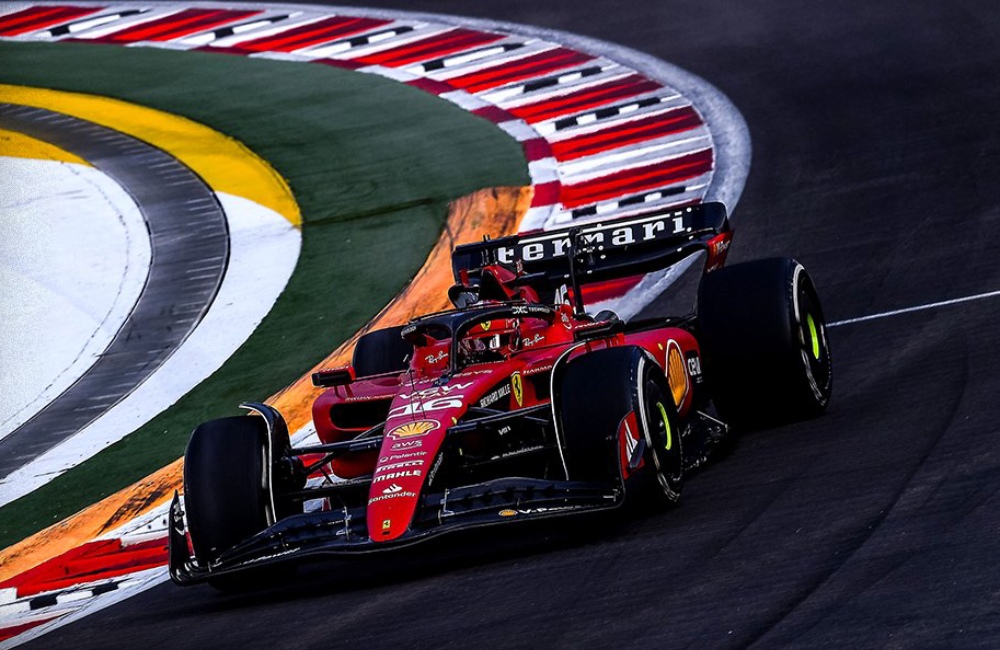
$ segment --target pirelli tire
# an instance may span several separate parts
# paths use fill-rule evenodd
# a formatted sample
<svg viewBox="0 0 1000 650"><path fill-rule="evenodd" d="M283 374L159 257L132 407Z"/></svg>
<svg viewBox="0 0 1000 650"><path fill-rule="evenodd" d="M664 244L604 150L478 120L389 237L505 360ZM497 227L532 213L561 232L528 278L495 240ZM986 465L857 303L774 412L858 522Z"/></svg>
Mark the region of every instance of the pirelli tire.
<svg viewBox="0 0 1000 650"><path fill-rule="evenodd" d="M661 369L642 348L627 346L594 351L570 361L561 373L557 393L562 454L569 480L617 482L622 480L623 472L618 436L623 420L633 413L645 439L644 466L625 483L626 497L631 502L675 503L680 497L684 482L682 449L677 415Z"/></svg>
<svg viewBox="0 0 1000 650"><path fill-rule="evenodd" d="M407 356L413 352L413 346L401 337L403 326L398 326L369 332L359 338L355 347L352 363L356 376L361 377L404 371L407 366Z"/></svg>
<svg viewBox="0 0 1000 650"><path fill-rule="evenodd" d="M198 426L192 433L185 452L184 473L184 504L187 527L196 559L206 565L216 561L222 553L265 529L274 521L267 484L265 465L267 461L267 432L263 417L238 416L209 421ZM207 580L209 584L219 590L229 592L249 590L270 584L275 578L287 576L293 567L263 567L244 573L224 575Z"/></svg>
<svg viewBox="0 0 1000 650"><path fill-rule="evenodd" d="M705 365L705 375L719 414L738 429L753 429L818 416L827 408L832 391L832 360L825 319L819 297L811 277L802 265L792 258L772 258L733 265L708 274L702 278L698 300L698 329Z"/></svg>

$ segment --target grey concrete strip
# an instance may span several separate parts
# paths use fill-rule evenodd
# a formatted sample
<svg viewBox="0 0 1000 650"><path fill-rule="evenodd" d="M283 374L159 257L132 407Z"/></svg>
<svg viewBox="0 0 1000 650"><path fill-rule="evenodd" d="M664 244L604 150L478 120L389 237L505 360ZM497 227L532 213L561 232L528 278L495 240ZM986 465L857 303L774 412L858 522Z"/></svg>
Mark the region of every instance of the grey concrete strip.
<svg viewBox="0 0 1000 650"><path fill-rule="evenodd" d="M153 374L189 336L207 312L221 285L229 259L229 235L226 217L212 190L190 169L164 151L122 133L57 112L11 104L0 104L0 128L16 131L53 144L84 159L115 180L133 197L144 217L150 236L152 259L146 285L127 319L100 358L69 388L30 419L0 441L0 479L8 475L70 437L109 410ZM199 273L188 273L194 267Z"/></svg>

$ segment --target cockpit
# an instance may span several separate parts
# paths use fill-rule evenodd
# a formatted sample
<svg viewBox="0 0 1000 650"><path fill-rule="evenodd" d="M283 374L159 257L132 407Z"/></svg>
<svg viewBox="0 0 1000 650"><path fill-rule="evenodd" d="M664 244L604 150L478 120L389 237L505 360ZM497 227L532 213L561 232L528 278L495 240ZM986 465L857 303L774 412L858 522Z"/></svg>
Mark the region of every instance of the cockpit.
<svg viewBox="0 0 1000 650"><path fill-rule="evenodd" d="M473 306L460 310L437 314L413 322L403 330L403 337L415 346L417 365L431 372L456 372L470 365L503 361L519 351L541 344L551 337L550 330L562 330L566 328L551 328L558 311L556 307L520 302L478 302Z"/></svg>

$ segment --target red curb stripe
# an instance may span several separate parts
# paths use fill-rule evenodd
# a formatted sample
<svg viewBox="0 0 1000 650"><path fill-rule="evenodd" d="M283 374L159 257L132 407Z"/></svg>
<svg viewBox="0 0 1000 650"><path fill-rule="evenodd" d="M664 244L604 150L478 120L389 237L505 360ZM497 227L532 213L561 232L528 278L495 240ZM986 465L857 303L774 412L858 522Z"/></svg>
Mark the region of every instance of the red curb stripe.
<svg viewBox="0 0 1000 650"><path fill-rule="evenodd" d="M235 45L236 49L256 52L265 51L274 51L287 52L336 40L386 25L392 21L378 19L335 16L312 23L295 27L279 33L251 40Z"/></svg>
<svg viewBox="0 0 1000 650"><path fill-rule="evenodd" d="M15 36L42 29L101 11L103 7L54 6L56 7L31 7L0 18L0 36Z"/></svg>
<svg viewBox="0 0 1000 650"><path fill-rule="evenodd" d="M5 581L0 584L0 588L17 588L20 593L22 587L30 583L48 580L65 573L62 569L63 564L67 563L90 554L99 554L121 548L121 543L117 540L99 540L85 543Z"/></svg>
<svg viewBox="0 0 1000 650"><path fill-rule="evenodd" d="M104 580L164 565L167 560L167 538L162 538L124 547L121 540L102 540L86 543L39 565L0 584L0 588L16 588L19 597L26 597L46 592L69 588L83 583Z"/></svg>
<svg viewBox="0 0 1000 650"><path fill-rule="evenodd" d="M503 39L503 35L486 33L460 28L454 28L433 36L403 45L399 47L354 59L368 65L380 65L388 67L400 67L424 60L445 56Z"/></svg>
<svg viewBox="0 0 1000 650"><path fill-rule="evenodd" d="M550 157L552 156L552 149L550 143L543 138L539 137L530 140L526 140L521 143L527 159L530 162Z"/></svg>
<svg viewBox="0 0 1000 650"><path fill-rule="evenodd" d="M540 184L534 186L534 193L530 207L539 207L552 205L558 200L562 183L558 181L551 181L551 182Z"/></svg>
<svg viewBox="0 0 1000 650"><path fill-rule="evenodd" d="M262 11L235 11L188 9L172 15L137 25L94 39L87 39L93 42L110 44L149 41L161 42L181 38L196 32L205 30L238 20L258 15Z"/></svg>
<svg viewBox="0 0 1000 650"><path fill-rule="evenodd" d="M450 84L471 93L478 93L503 85L537 77L543 74L579 65L591 61L594 57L563 48L557 48L512 61L502 61L492 67L449 79Z"/></svg>
<svg viewBox="0 0 1000 650"><path fill-rule="evenodd" d="M511 113L530 123L535 123L574 113L583 112L620 99L659 89L661 85L637 74L631 74L625 77L535 103L508 109Z"/></svg>
<svg viewBox="0 0 1000 650"><path fill-rule="evenodd" d="M450 84L425 77L418 77L420 78L405 82L405 84L435 95L440 95L455 91L455 89Z"/></svg>
<svg viewBox="0 0 1000 650"><path fill-rule="evenodd" d="M648 190L653 190L696 177L711 171L713 163L713 153L711 148L655 164L622 171L573 185L564 185L559 199L568 209L596 203L629 194L633 194Z"/></svg>
<svg viewBox="0 0 1000 650"><path fill-rule="evenodd" d="M596 132L553 143L552 152L559 161L567 161L601 153L610 150L641 142L671 135L696 128L704 124L693 107L688 106L663 114L656 115L606 128Z"/></svg>
<svg viewBox="0 0 1000 650"><path fill-rule="evenodd" d="M41 625L66 615L65 612L56 615L28 622L18 624L8 627L0 627L0 642L10 639Z"/></svg>
<svg viewBox="0 0 1000 650"><path fill-rule="evenodd" d="M316 59L310 62L348 70L357 70L366 66L362 64L347 60L327 59Z"/></svg>
<svg viewBox="0 0 1000 650"><path fill-rule="evenodd" d="M498 124L516 119L516 118L507 111L497 106L491 106L493 105L471 111L476 115L495 123Z"/></svg>

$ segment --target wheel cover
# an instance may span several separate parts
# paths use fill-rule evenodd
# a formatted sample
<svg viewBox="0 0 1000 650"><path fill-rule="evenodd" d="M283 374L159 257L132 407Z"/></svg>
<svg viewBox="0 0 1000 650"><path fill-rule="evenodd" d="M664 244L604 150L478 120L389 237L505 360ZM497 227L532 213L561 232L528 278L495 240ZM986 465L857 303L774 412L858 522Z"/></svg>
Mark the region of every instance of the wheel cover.
<svg viewBox="0 0 1000 650"><path fill-rule="evenodd" d="M810 285L800 281L796 293L796 303L799 337L799 347L808 386L818 405L825 405L830 396L831 366L826 330L822 314Z"/></svg>
<svg viewBox="0 0 1000 650"><path fill-rule="evenodd" d="M683 460L681 455L680 440L673 435L673 429L666 405L665 392L652 381L647 380L645 391L645 404L642 409L644 415L648 441L656 475L656 479L666 497L675 502L679 497L681 483L683 479Z"/></svg>
<svg viewBox="0 0 1000 650"><path fill-rule="evenodd" d="M814 360L820 360L820 339L816 323L811 313L806 313L806 322L811 341L811 349Z"/></svg>
<svg viewBox="0 0 1000 650"><path fill-rule="evenodd" d="M673 442L672 430L666 410L662 402L656 401L656 407L660 414L664 429L665 444L665 448L667 451L671 451Z"/></svg>

